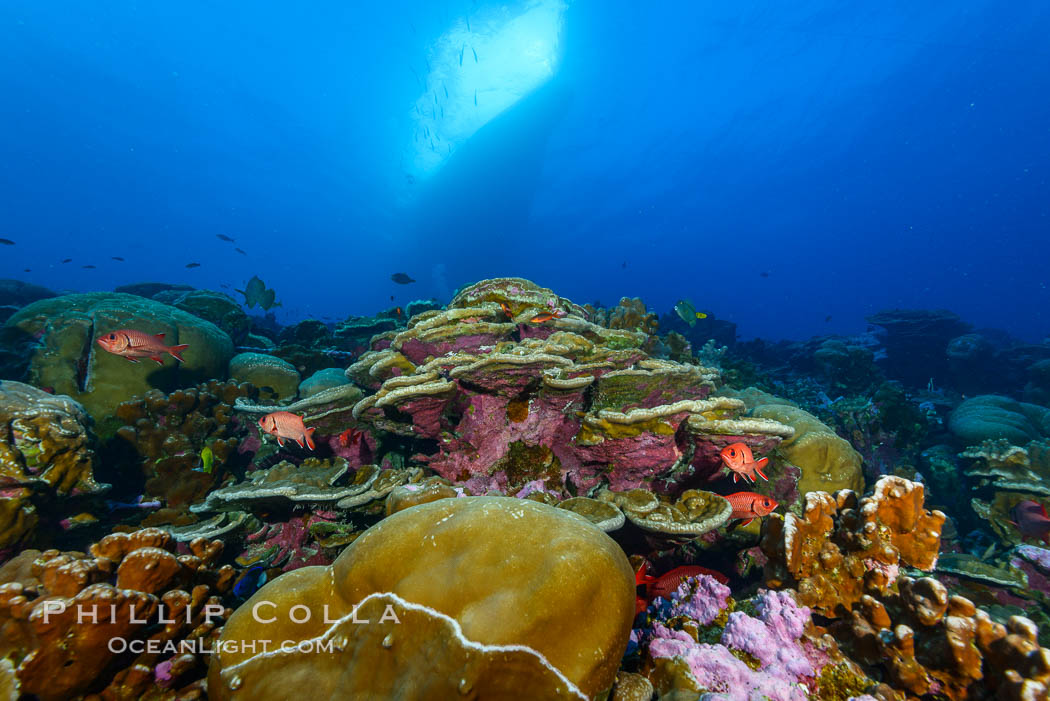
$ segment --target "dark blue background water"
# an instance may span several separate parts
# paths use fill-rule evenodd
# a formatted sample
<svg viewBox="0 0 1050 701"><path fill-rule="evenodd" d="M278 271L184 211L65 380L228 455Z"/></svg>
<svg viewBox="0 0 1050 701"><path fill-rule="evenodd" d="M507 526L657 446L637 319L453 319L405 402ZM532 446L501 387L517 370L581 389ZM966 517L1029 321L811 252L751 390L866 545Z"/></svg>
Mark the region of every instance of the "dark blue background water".
<svg viewBox="0 0 1050 701"><path fill-rule="evenodd" d="M839 3L578 1L565 11L555 76L461 143L442 167L422 174L405 165L418 141L414 113L435 41L470 16L481 33L494 7L482 2L310 3L309 10L274 2L86 3L9 0L0 6L0 235L18 244L0 248L0 273L60 289L103 289L144 279L237 288L256 272L279 293L283 316L369 314L397 300L447 295L460 284L495 275L523 275L580 302L639 295L663 311L681 296L739 324L742 336L793 337L863 330L863 315L885 307L949 307L978 325L1003 327L1028 340L1049 334L1047 269L1050 253L1050 5L1041 0ZM407 289L388 280L398 270L419 280ZM505 3L511 13L555 1ZM218 232L235 238L247 257L216 238Z"/></svg>

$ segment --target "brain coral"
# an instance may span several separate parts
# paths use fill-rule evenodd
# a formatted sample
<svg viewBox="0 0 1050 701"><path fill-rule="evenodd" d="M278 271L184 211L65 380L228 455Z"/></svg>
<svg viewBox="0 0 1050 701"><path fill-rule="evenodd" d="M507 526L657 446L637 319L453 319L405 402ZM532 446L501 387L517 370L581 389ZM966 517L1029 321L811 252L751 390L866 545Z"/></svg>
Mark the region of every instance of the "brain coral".
<svg viewBox="0 0 1050 701"><path fill-rule="evenodd" d="M100 292L68 295L38 301L21 309L6 322L9 331L17 331L39 341L32 352L29 369L29 381L38 386L53 388L56 393L68 395L80 402L99 424L98 433L106 435L117 426L107 419L120 402L154 388L169 391L208 379L225 377L226 367L234 346L229 336L213 324L174 307L134 295ZM162 368L151 361L133 363L102 350L95 341L102 335L124 327L154 334L164 333L166 345L189 344L181 364L168 357Z"/></svg>
<svg viewBox="0 0 1050 701"><path fill-rule="evenodd" d="M213 658L208 687L213 698L278 699L289 688L311 688L313 698L432 698L450 696L449 680L463 693L478 692L502 676L528 681L525 667L546 670L572 693L539 692L533 687L482 695L486 698L593 696L611 687L631 629L635 593L633 572L621 548L604 533L568 511L527 500L499 497L469 497L439 500L396 512L368 530L351 544L330 567L307 567L285 574L266 585L232 616L223 633L224 648ZM332 653L314 651L307 665L293 655L269 655L244 650L237 641L270 640L316 641L320 636L335 636L336 648ZM375 605L383 592L395 611L412 611L412 623L377 629L383 608ZM371 612L371 624L346 626L344 619L367 598L361 609ZM362 636L369 640L383 632L381 645L362 644ZM452 645L474 651L453 654L443 648ZM290 615L302 620L309 614L307 623L291 623ZM331 655L346 661L334 665ZM275 619L263 625L256 618Z"/></svg>

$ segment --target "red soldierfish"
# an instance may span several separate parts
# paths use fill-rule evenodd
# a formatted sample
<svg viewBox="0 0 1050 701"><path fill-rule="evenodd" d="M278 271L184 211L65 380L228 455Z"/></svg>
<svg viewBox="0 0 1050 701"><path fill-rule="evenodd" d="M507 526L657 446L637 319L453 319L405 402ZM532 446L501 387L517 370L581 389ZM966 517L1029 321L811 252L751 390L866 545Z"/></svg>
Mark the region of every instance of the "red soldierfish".
<svg viewBox="0 0 1050 701"><path fill-rule="evenodd" d="M263 416L259 421L259 425L264 432L276 437L278 444L283 447L285 440L293 440L298 443L300 447L308 446L311 451L316 447L312 439L314 428L306 428L302 418L295 414L284 411L276 411Z"/></svg>
<svg viewBox="0 0 1050 701"><path fill-rule="evenodd" d="M1050 519L1043 505L1033 500L1024 500L1015 505L1011 512L1014 524L1019 530L1023 538L1032 538L1041 539L1050 546Z"/></svg>
<svg viewBox="0 0 1050 701"><path fill-rule="evenodd" d="M649 564L646 560L636 573L636 586L646 586L646 598L636 597L636 615L646 608L647 603L658 596L668 600L686 578L704 574L712 577L724 585L728 584L728 578L720 572L699 566L680 566L658 577L654 577L648 574Z"/></svg>
<svg viewBox="0 0 1050 701"><path fill-rule="evenodd" d="M751 450L745 443L739 442L728 446L721 451L721 458L724 464L733 474L733 483L737 482L739 478L752 482L756 481L756 473L768 482L768 478L762 471L769 461L768 457L755 460Z"/></svg>
<svg viewBox="0 0 1050 701"><path fill-rule="evenodd" d="M159 364L163 364L162 356L166 352L179 361L183 361L181 354L188 346L188 344L169 346L164 345L165 333L152 335L137 330L121 329L109 333L97 339L97 343L108 352L121 356L132 362L138 362L138 358L150 358Z"/></svg>
<svg viewBox="0 0 1050 701"><path fill-rule="evenodd" d="M725 497L730 503L732 507L731 519L747 519L743 525L748 525L756 518L767 516L777 508L778 504L774 499L752 492L738 492Z"/></svg>

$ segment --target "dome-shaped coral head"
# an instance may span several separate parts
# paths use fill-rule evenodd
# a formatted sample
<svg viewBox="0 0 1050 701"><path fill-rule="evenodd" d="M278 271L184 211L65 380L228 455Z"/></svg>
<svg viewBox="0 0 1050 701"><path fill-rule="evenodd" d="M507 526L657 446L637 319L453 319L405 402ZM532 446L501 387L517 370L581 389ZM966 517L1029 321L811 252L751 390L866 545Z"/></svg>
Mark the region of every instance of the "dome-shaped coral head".
<svg viewBox="0 0 1050 701"><path fill-rule="evenodd" d="M724 465L733 473L733 480L735 484L741 477L746 481L755 482L757 475L768 481L768 477L762 472L770 458L762 458L756 461L749 446L741 441L727 446L722 450L720 455Z"/></svg>
<svg viewBox="0 0 1050 701"><path fill-rule="evenodd" d="M263 432L274 436L277 440L279 446L283 447L285 439L293 440L302 447L309 447L310 451L316 447L311 437L315 429L305 427L302 417L287 411L279 411L269 413L261 418L258 423Z"/></svg>

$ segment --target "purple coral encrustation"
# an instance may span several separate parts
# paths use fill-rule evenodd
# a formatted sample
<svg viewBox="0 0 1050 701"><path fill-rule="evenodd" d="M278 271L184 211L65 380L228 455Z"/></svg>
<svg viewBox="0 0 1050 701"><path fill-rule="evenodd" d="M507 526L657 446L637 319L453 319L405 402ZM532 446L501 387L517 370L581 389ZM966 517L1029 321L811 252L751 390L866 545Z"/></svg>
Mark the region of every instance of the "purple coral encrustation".
<svg viewBox="0 0 1050 701"><path fill-rule="evenodd" d="M686 616L703 625L710 625L726 607L731 593L730 588L709 575L698 575L684 580L671 597L669 612L670 617Z"/></svg>
<svg viewBox="0 0 1050 701"><path fill-rule="evenodd" d="M794 681L815 676L814 667L797 641L803 634L811 613L807 607L799 607L789 593L764 591L760 593L755 603L758 619L741 612L731 613L721 639L722 645L745 652L760 661L764 672L780 678Z"/></svg>
<svg viewBox="0 0 1050 701"><path fill-rule="evenodd" d="M723 646L696 643L684 632L668 631L657 624L661 628L671 634L670 637L659 637L650 644L649 653L655 658L680 658L688 665L690 672L700 687L718 694L727 701L749 701L766 698L772 701L806 701L808 694L803 686L763 672L754 670Z"/></svg>
<svg viewBox="0 0 1050 701"><path fill-rule="evenodd" d="M747 701L765 697L774 701L801 701L808 698L807 686L827 661L827 656L807 643L803 637L811 614L810 609L798 605L790 593L761 590L754 600L755 617L739 611L730 613L718 645L698 643L687 631L674 629L668 622L686 617L704 626L712 625L728 605L731 590L707 574L685 579L669 600L655 599L648 611L651 628L632 631L632 639L654 658L679 658L687 664L698 685L730 701ZM745 653L760 663L760 669L755 670L733 653Z"/></svg>
<svg viewBox="0 0 1050 701"><path fill-rule="evenodd" d="M1050 549L1027 544L1018 545L1015 552L1029 561L1050 572Z"/></svg>

